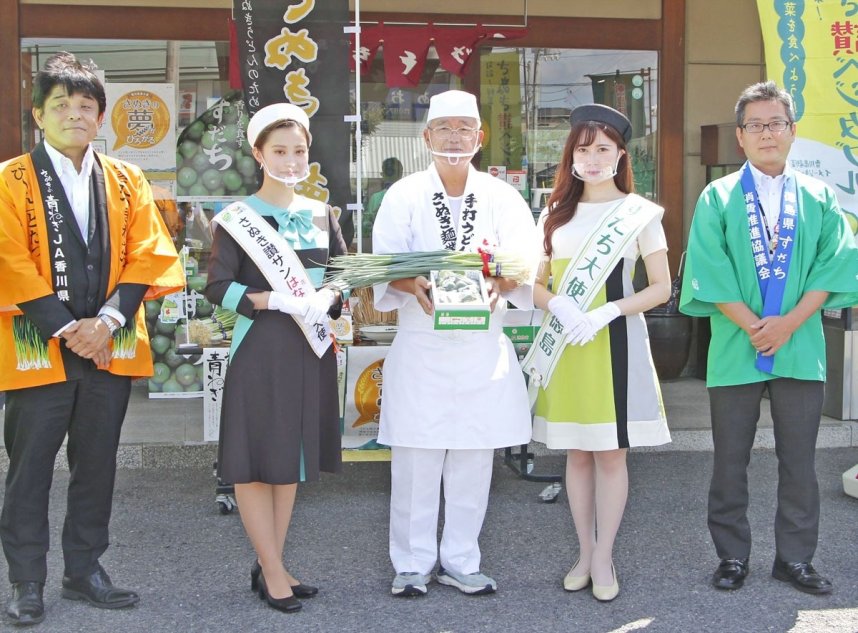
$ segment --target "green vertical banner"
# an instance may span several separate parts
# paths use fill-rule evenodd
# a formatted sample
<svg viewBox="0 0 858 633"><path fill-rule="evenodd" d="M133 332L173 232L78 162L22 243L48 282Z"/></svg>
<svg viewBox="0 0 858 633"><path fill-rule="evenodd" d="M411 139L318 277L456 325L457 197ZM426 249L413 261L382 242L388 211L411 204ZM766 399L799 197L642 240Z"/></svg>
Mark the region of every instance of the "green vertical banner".
<svg viewBox="0 0 858 633"><path fill-rule="evenodd" d="M483 164L502 166L519 169L524 151L522 139L520 62L518 53L514 52L484 54L481 58L481 81L480 108L483 128L485 132L483 147Z"/></svg>
<svg viewBox="0 0 858 633"><path fill-rule="evenodd" d="M633 131L632 138L643 137L646 133L646 115L644 95L644 78L641 72L627 73L622 73L618 71L614 73L586 75L591 79L594 102L610 106L627 116L631 122Z"/></svg>
<svg viewBox="0 0 858 633"><path fill-rule="evenodd" d="M762 29L768 78L791 93L794 101L797 123L796 138L789 156L791 168L823 180L833 188L854 231L858 230L858 89L858 3L838 0L815 0L811 2L800 0L758 0L757 4Z"/></svg>

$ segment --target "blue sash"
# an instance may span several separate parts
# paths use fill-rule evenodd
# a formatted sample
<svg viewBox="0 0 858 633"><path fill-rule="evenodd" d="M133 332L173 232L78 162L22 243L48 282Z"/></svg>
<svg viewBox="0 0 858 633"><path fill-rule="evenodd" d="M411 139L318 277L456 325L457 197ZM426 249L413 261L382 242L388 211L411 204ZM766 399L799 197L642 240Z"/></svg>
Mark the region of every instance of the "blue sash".
<svg viewBox="0 0 858 633"><path fill-rule="evenodd" d="M792 256L798 221L797 206L797 191L794 177L790 175L785 176L782 195L780 217L771 237L774 241L769 248L761 232L764 226L762 211L752 173L747 162L742 169L741 182L748 220L750 244L763 303L762 317L781 315L781 308ZM764 356L757 351L755 366L759 370L768 373L773 373L774 356Z"/></svg>

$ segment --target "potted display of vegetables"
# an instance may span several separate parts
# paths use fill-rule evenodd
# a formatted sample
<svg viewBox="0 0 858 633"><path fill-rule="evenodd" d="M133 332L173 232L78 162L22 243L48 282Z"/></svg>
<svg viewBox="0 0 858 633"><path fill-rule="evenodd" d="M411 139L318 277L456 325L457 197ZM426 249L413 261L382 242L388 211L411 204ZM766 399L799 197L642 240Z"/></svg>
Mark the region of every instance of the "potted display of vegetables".
<svg viewBox="0 0 858 633"><path fill-rule="evenodd" d="M214 307L201 293L205 286L205 276L191 275L187 277L187 289L184 295L173 295L145 303L146 320L150 338L155 373L149 380L150 397L180 397L179 394L200 395L202 391L203 377L203 367L200 353L183 353L183 348L198 351L200 347L228 346L236 316L233 312ZM186 301L187 315L179 320L162 318L169 311L164 309L165 302L174 302L178 300Z"/></svg>

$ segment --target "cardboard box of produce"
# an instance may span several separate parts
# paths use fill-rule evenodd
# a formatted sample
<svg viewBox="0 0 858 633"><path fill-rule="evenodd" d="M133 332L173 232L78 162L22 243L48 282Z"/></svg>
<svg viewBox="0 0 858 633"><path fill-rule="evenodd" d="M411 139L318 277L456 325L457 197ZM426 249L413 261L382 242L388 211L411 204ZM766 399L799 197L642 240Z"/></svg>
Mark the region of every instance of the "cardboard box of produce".
<svg viewBox="0 0 858 633"><path fill-rule="evenodd" d="M490 321L489 300L485 282L481 272L476 270L458 271L443 270L430 272L431 293L434 307L434 330L473 330L484 331L489 329Z"/></svg>

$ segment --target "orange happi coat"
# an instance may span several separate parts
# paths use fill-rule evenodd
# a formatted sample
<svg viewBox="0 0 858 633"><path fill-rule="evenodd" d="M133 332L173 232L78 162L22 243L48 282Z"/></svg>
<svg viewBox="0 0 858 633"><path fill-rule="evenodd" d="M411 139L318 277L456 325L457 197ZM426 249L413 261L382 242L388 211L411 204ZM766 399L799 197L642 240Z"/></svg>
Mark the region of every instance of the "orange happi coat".
<svg viewBox="0 0 858 633"><path fill-rule="evenodd" d="M13 333L14 318L22 314L17 304L53 294L48 228L36 172L30 155L26 154L0 164L0 303L0 391L38 386L64 381L66 377L58 338L48 340L46 361L35 368L21 362ZM98 153L97 158L104 170L110 242L109 296L118 283L136 283L150 286L145 299L154 299L181 289L184 285L184 276L176 250L152 197L151 190L141 170L135 166ZM135 316L136 343L122 359L114 356L109 367L110 373L132 376L151 375L153 370L148 336L142 306Z"/></svg>

